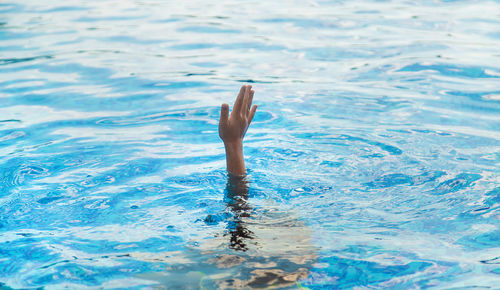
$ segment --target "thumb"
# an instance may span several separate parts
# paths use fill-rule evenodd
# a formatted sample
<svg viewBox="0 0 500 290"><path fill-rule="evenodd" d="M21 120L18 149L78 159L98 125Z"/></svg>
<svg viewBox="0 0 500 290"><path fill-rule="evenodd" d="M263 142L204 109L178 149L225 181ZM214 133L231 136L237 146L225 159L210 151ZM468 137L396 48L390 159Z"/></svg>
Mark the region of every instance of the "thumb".
<svg viewBox="0 0 500 290"><path fill-rule="evenodd" d="M224 124L226 123L228 119L229 109L229 105L224 103L224 104L221 105L221 110L219 124Z"/></svg>

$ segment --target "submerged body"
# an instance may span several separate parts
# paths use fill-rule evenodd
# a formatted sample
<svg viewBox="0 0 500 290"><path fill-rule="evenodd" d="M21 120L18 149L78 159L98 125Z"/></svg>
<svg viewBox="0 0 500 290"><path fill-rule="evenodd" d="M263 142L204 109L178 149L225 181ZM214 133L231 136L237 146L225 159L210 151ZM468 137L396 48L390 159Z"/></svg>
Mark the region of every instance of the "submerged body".
<svg viewBox="0 0 500 290"><path fill-rule="evenodd" d="M291 211L285 211L265 200L263 204L251 204L248 200L248 191L250 183L246 177L240 177L229 174L224 197L226 204L226 212L207 216L204 222L206 226L205 230L207 234L198 237L182 252L159 253L153 256L142 257L138 255L133 258L151 261L161 261L168 265L165 271L161 271L138 275L139 278L152 281L156 284L164 285L168 288L198 289L203 288L211 289L258 288L276 288L300 286L300 281L306 279L313 265L317 259L317 249L312 245L310 229Z"/></svg>

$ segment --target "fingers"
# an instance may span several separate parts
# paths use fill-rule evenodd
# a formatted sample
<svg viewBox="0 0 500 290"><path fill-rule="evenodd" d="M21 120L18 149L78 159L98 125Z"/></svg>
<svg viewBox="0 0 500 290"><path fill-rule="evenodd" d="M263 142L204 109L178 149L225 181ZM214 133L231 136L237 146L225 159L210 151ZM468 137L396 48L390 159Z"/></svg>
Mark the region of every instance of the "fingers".
<svg viewBox="0 0 500 290"><path fill-rule="evenodd" d="M219 124L223 124L227 123L229 111L229 105L224 103L224 104L221 105L221 109L220 118Z"/></svg>
<svg viewBox="0 0 500 290"><path fill-rule="evenodd" d="M243 85L241 88L233 107L233 109L231 113L231 116L236 115L242 115L246 117L248 117L250 113L250 109L253 101L254 91L250 89L253 87L250 85Z"/></svg>
<svg viewBox="0 0 500 290"><path fill-rule="evenodd" d="M246 85L245 94L244 93L244 98L240 111L241 114L246 117L248 116L248 101L250 97L251 91L251 87L250 85Z"/></svg>
<svg viewBox="0 0 500 290"><path fill-rule="evenodd" d="M243 103L246 89L246 87L244 84L241 88L236 100L233 106L233 109L231 113L231 116L233 116L233 114L239 114L241 110L241 107Z"/></svg>
<svg viewBox="0 0 500 290"><path fill-rule="evenodd" d="M244 108L246 115L248 116L249 113L252 105L254 93L254 91L250 89L249 91L249 95L247 99L246 106Z"/></svg>
<svg viewBox="0 0 500 290"><path fill-rule="evenodd" d="M249 125L252 121L256 111L258 107L257 105L254 105L250 111L248 119L248 123Z"/></svg>

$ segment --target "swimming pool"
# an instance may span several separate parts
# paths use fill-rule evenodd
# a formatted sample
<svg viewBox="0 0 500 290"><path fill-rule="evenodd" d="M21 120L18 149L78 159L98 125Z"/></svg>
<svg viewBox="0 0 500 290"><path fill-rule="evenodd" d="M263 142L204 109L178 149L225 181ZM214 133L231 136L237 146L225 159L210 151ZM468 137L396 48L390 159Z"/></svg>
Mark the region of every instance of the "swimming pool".
<svg viewBox="0 0 500 290"><path fill-rule="evenodd" d="M497 1L247 1L161 1L139 0L67 2L68 1L3 1L0 6L0 288L207 288L239 287L332 288L410 288L497 287L500 283L499 177L500 141L500 39ZM248 198L236 199L226 187L224 149L216 131L220 104L233 101L240 85L252 83L259 109L245 139L246 162L249 169ZM242 234L234 235L236 227L243 227Z"/></svg>

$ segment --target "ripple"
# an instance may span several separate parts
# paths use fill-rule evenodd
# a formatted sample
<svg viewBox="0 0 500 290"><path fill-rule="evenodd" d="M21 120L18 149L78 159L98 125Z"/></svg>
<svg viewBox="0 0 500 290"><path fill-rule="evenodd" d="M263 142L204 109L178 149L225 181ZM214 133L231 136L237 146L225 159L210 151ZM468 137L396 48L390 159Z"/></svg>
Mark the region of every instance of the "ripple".
<svg viewBox="0 0 500 290"><path fill-rule="evenodd" d="M381 188L404 184L411 184L413 179L409 176L404 174L398 173L392 173L394 174L389 174L382 176L374 181L372 182L366 183L367 186L372 187L381 187Z"/></svg>
<svg viewBox="0 0 500 290"><path fill-rule="evenodd" d="M49 55L45 56L40 56L24 58L18 58L4 59L0 59L0 65L6 65L19 63L26 62L30 62L35 60L46 59L51 59L54 57L52 56Z"/></svg>
<svg viewBox="0 0 500 290"><path fill-rule="evenodd" d="M38 200L39 203L44 204L48 204L54 201L60 200L61 199L65 197L66 196L51 196L49 197L45 197Z"/></svg>
<svg viewBox="0 0 500 290"><path fill-rule="evenodd" d="M382 142L375 141L362 138L348 135L342 135L341 138L342 139L350 141L359 141L372 145L376 146L392 155L400 155L402 154L402 150L394 146L382 143Z"/></svg>
<svg viewBox="0 0 500 290"><path fill-rule="evenodd" d="M477 174L460 173L454 178L445 181L439 184L430 194L439 195L453 193L461 190L469 188L473 185L475 181L479 180L483 177L481 175Z"/></svg>
<svg viewBox="0 0 500 290"><path fill-rule="evenodd" d="M15 131L1 137L0 138L0 142L3 142L0 144L4 145L9 143L11 143L6 141L8 141L18 139L23 137L26 136L26 133L22 131ZM18 120L4 120L6 121L1 121L4 122L21 122Z"/></svg>
<svg viewBox="0 0 500 290"><path fill-rule="evenodd" d="M205 33L242 33L239 30L215 27L205 26L192 26L188 27L183 27L178 29L179 32L186 32Z"/></svg>
<svg viewBox="0 0 500 290"><path fill-rule="evenodd" d="M474 67L470 66L468 67L464 67L447 64L436 64L418 63L407 65L398 70L400 72L411 72L430 71L434 71L446 76L455 76L473 78L498 78L500 77L497 73L491 74L489 69L478 67Z"/></svg>

